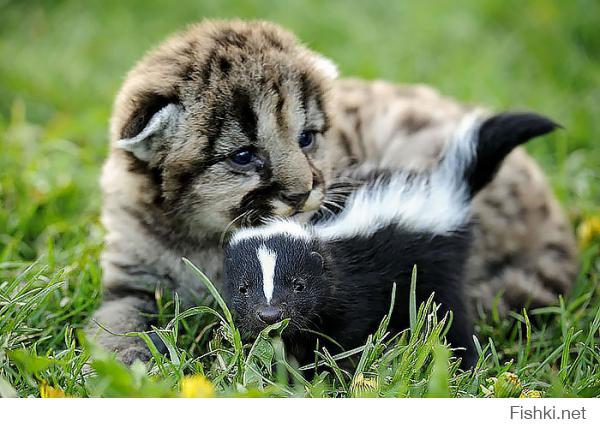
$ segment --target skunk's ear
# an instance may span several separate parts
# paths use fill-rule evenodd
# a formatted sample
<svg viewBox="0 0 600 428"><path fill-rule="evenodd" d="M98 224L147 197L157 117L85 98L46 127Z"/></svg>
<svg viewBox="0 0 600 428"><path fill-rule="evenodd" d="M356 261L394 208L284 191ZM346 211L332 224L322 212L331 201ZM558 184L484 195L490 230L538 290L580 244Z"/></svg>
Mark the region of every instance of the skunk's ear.
<svg viewBox="0 0 600 428"><path fill-rule="evenodd" d="M146 96L138 109L134 111L120 133L120 139L115 142L115 147L121 148L130 152L136 157L142 161L149 162L160 148L173 134L179 122L181 108L179 104L172 102L161 96L157 95L153 96Z"/></svg>
<svg viewBox="0 0 600 428"><path fill-rule="evenodd" d="M324 266L324 261L323 256L319 253L315 251L311 251L310 256L317 266L322 269Z"/></svg>
<svg viewBox="0 0 600 428"><path fill-rule="evenodd" d="M481 124L476 136L476 146L474 163L465 171L465 177L468 181L472 197L494 178L505 157L516 147L536 137L547 134L560 126L547 117L532 113L503 113L489 118Z"/></svg>

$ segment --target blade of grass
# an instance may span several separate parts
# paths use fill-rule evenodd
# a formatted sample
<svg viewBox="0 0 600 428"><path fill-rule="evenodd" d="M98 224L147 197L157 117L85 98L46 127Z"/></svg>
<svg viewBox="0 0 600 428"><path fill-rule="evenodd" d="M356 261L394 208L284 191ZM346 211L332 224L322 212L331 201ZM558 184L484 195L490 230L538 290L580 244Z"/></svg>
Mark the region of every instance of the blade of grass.
<svg viewBox="0 0 600 428"><path fill-rule="evenodd" d="M226 319L229 324L233 326L233 319L231 313L228 308L224 300L219 293L216 288L208 277L189 260L187 258L183 258L184 263L194 272L209 290L216 302L223 312Z"/></svg>
<svg viewBox="0 0 600 428"><path fill-rule="evenodd" d="M417 265L415 264L412 270L410 286L409 303L409 312L410 326L411 332L413 332L417 322L417 317L416 294L417 270Z"/></svg>

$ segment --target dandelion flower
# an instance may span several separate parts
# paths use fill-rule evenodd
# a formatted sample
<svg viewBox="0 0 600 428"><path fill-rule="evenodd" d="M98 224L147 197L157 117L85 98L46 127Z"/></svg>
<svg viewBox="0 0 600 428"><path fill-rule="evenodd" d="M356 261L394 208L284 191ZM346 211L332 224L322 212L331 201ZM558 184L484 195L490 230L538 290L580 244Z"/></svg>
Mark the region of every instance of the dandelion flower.
<svg viewBox="0 0 600 428"><path fill-rule="evenodd" d="M214 385L207 379L203 376L198 374L191 376L187 376L181 381L180 388L180 396L184 398L210 398L215 396L215 392Z"/></svg>
<svg viewBox="0 0 600 428"><path fill-rule="evenodd" d="M577 230L577 232L579 243L582 248L587 246L600 236L600 214L586 218L582 221Z"/></svg>
<svg viewBox="0 0 600 428"><path fill-rule="evenodd" d="M519 397L520 398L540 398L542 397L542 393L540 391L534 390L530 390L526 388L524 388Z"/></svg>
<svg viewBox="0 0 600 428"><path fill-rule="evenodd" d="M63 390L57 387L53 387L49 385L46 381L42 381L39 387L40 393L40 398L67 398L68 396Z"/></svg>

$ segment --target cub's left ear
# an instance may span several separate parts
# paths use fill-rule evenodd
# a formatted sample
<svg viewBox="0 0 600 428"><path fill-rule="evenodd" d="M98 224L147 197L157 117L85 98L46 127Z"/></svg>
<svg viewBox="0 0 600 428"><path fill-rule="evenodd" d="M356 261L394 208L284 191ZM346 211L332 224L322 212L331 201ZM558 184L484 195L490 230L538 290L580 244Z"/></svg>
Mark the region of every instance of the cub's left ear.
<svg viewBox="0 0 600 428"><path fill-rule="evenodd" d="M156 105L149 103L143 105L134 113L121 133L121 138L115 142L115 146L130 152L139 159L145 162L151 162L162 146L167 143L174 133L178 125L181 112L181 107L177 104L173 103L161 104Z"/></svg>
<svg viewBox="0 0 600 428"><path fill-rule="evenodd" d="M527 142L533 138L547 134L561 126L544 116L533 113L503 113L489 118L482 123L478 130L474 163L466 174L470 185L472 195L474 195L493 179L506 156L516 147Z"/></svg>

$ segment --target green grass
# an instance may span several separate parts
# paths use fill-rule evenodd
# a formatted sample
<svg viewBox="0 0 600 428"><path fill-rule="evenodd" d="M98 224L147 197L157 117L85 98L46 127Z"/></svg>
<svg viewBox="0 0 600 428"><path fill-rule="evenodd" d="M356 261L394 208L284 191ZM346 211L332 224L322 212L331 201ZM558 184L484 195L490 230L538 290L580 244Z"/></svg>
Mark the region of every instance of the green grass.
<svg viewBox="0 0 600 428"><path fill-rule="evenodd" d="M385 334L385 323L352 358L358 367L352 371L321 349L316 360L328 368L312 380L285 358L280 341L261 336L254 345L242 346L225 308L197 308L180 313L175 297L157 293L164 328L160 333L171 349L167 357L156 355L152 363L125 368L77 334L101 300L101 274L98 262L103 232L98 220L100 200L97 178L107 150L107 124L113 97L126 71L148 49L171 32L203 17L239 17L271 19L291 29L306 43L337 61L343 74L405 82L425 82L458 99L502 109L530 109L550 115L567 129L528 148L548 173L552 185L576 226L600 212L600 145L594 140L600 137L600 6L596 1L478 1L407 2L278 1L264 2L180 1L176 7L160 1L100 2L54 1L24 2L0 0L0 395L38 396L44 383L76 396L176 396L182 378L200 372L213 382L217 395L334 396L485 396L494 378L509 370L528 388L542 391L545 396L600 396L600 242L597 238L582 249L582 268L574 292L557 306L500 318L493 313L477 322L481 358L475 373L461 373L444 344L443 334L448 322L429 316L433 302L415 310L412 330L395 337ZM85 380L82 374L85 361L93 354L98 377Z"/></svg>

